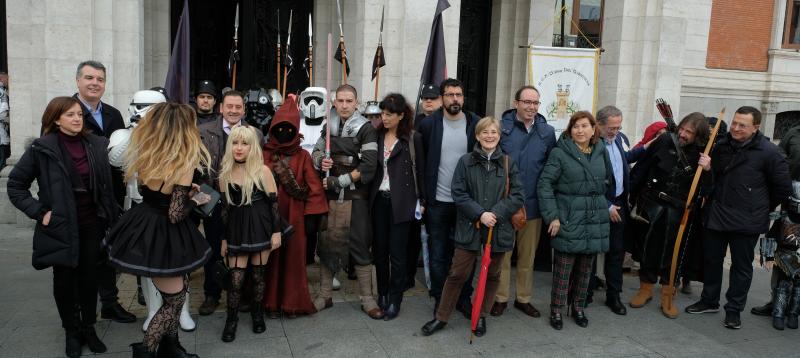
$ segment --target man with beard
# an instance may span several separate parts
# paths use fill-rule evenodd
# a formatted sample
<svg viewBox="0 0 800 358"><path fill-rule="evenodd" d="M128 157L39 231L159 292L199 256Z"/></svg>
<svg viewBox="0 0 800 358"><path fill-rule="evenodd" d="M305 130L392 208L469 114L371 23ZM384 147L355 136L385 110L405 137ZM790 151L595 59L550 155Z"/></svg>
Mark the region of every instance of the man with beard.
<svg viewBox="0 0 800 358"><path fill-rule="evenodd" d="M640 308L652 299L654 284L661 282L661 308L664 315L669 318L676 318L679 310L673 305L665 305L673 293L668 286L673 249L685 204L701 152L708 139L709 131L708 121L703 114L696 112L688 115L681 120L677 133L662 133L650 146L631 172L631 188L632 196L637 202L638 214L649 223L645 232L635 235L642 252L636 253L640 258L641 267L639 271L640 287L637 293L630 301L631 308Z"/></svg>
<svg viewBox="0 0 800 358"><path fill-rule="evenodd" d="M443 287L454 253L454 237L456 221L456 209L451 192L451 183L456 166L461 156L473 150L476 142L474 127L479 120L477 115L462 110L464 99L464 85L456 79L446 79L441 83L440 90L443 107L422 120L418 128L423 138L426 162L425 167L425 188L428 205L425 215L425 225L429 238L431 287L429 293L436 301L435 313L440 301ZM472 279L468 279L462 289L456 309L469 318L471 314Z"/></svg>
<svg viewBox="0 0 800 358"><path fill-rule="evenodd" d="M369 185L375 176L378 156L377 136L374 127L357 110L358 103L356 88L346 84L338 87L334 103L335 111L331 111L328 127L330 131L330 157L326 156L326 135L323 131L313 151L314 166L327 174L322 183L327 195L329 210L324 232L320 235L318 243L318 254L320 258L320 293L314 303L318 311L333 306L331 291L333 275L353 260L357 276L362 310L372 319L383 319L384 313L378 306L372 293L372 281L371 232L369 206Z"/></svg>
<svg viewBox="0 0 800 358"><path fill-rule="evenodd" d="M214 83L208 80L202 80L197 87L195 100L196 104L197 124L199 125L214 121L219 115L219 113L215 112L216 98L216 89Z"/></svg>

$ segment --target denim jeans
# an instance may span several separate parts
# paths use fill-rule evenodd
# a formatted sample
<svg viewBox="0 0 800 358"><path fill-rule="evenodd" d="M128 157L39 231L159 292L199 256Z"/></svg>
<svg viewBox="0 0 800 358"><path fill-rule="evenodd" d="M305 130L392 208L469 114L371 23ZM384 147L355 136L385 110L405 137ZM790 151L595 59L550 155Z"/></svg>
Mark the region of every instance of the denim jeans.
<svg viewBox="0 0 800 358"><path fill-rule="evenodd" d="M456 208L454 203L450 203L435 201L427 207L425 226L428 232L429 262L431 281L431 288L429 294L438 301L441 297L443 287L451 265L454 253L454 239L456 220ZM469 301L473 291L472 282L472 278L474 275L474 263L471 272L461 290L459 298L459 303Z"/></svg>

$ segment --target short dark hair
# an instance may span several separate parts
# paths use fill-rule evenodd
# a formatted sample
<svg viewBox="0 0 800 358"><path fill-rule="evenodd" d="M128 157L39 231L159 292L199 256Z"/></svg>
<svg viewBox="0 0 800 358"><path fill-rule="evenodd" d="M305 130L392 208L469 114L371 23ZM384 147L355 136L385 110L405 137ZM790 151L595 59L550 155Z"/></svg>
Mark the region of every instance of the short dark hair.
<svg viewBox="0 0 800 358"><path fill-rule="evenodd" d="M384 97L384 98L379 104L379 108L393 114L401 114L403 119L398 123L397 132L398 137L410 136L412 128L412 121L414 120L413 111L403 95L396 93L390 93ZM386 131L383 127L383 123L380 123L378 127L379 132ZM413 138L408 139L413 141Z"/></svg>
<svg viewBox="0 0 800 358"><path fill-rule="evenodd" d="M81 74L81 70L86 66L92 67L92 68L103 71L103 74L106 75L106 67L101 63L97 61L93 60L88 60L80 63L77 68L76 73L76 79L80 78Z"/></svg>
<svg viewBox="0 0 800 358"><path fill-rule="evenodd" d="M514 98L514 100L519 101L521 96L522 92L526 90L532 90L536 92L536 93L540 95L540 93L538 89L533 86L529 85L527 85L520 87L516 92Z"/></svg>
<svg viewBox="0 0 800 358"><path fill-rule="evenodd" d="M75 97L61 96L52 99L48 104L42 116L41 125L41 136L51 133L56 133L59 131L58 124L55 122L60 119L60 116L66 112L76 104L80 106L81 110L83 110L83 108ZM84 122L80 135L84 136L88 133L88 129Z"/></svg>
<svg viewBox="0 0 800 358"><path fill-rule="evenodd" d="M699 145L703 145L707 143L710 134L708 117L707 119L701 112L693 112L684 117L679 123L678 128L680 128L686 125L690 126L694 129L695 139L695 143Z"/></svg>
<svg viewBox="0 0 800 358"><path fill-rule="evenodd" d="M352 92L357 100L358 95L357 91L354 86L347 84L343 84L336 88L335 94L336 93L337 95L339 92L346 91Z"/></svg>
<svg viewBox="0 0 800 358"><path fill-rule="evenodd" d="M457 87L461 88L463 94L465 92L465 88L462 82L456 79L450 78L448 78L441 82L440 87L440 95L444 96L446 88L447 87Z"/></svg>
<svg viewBox="0 0 800 358"><path fill-rule="evenodd" d="M241 98L244 103L245 101L245 97L243 93L236 90L232 90L225 92L225 93L222 97L221 102L224 102L225 98L233 96L236 96Z"/></svg>
<svg viewBox="0 0 800 358"><path fill-rule="evenodd" d="M594 117L590 112L586 111L578 111L573 114L570 119L566 128L562 134L562 136L572 139L571 134L571 130L577 121L584 118L588 119L591 125L595 130L593 137L590 140L590 144L595 145L598 141L599 136L599 132L597 129L597 122Z"/></svg>
<svg viewBox="0 0 800 358"><path fill-rule="evenodd" d="M760 124L762 120L762 114L759 110L754 107L750 106L743 106L739 108L738 108L735 113L745 115L749 114L752 115L753 119L753 125L760 125Z"/></svg>

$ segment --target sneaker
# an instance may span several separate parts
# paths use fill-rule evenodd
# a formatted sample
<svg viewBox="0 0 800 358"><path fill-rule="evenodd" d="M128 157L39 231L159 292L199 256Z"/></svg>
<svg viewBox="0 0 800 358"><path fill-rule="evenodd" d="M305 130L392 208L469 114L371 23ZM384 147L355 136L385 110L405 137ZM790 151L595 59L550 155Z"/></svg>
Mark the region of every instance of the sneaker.
<svg viewBox="0 0 800 358"><path fill-rule="evenodd" d="M719 312L719 305L713 305L707 304L702 301L698 301L698 302L689 306L685 308L685 312L691 314L710 313L714 313Z"/></svg>
<svg viewBox="0 0 800 358"><path fill-rule="evenodd" d="M740 329L741 327L741 323L740 316L739 312L730 311L726 311L726 316L724 321L724 325L726 328L733 329Z"/></svg>

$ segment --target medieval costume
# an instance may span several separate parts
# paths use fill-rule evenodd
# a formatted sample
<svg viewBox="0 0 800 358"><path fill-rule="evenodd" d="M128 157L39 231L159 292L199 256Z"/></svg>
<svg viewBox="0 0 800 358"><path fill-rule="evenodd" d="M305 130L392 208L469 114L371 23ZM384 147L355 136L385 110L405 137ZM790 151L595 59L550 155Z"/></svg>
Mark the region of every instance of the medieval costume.
<svg viewBox="0 0 800 358"><path fill-rule="evenodd" d="M769 233L776 233L775 238L768 234L761 244L762 256L768 261L774 261L774 273L777 277L777 285L773 288L772 307L773 327L781 331L787 326L792 329L798 329L798 315L800 315L800 182L792 181L794 193L790 201L785 206L788 212L783 218L776 220L773 229Z"/></svg>
<svg viewBox="0 0 800 358"><path fill-rule="evenodd" d="M281 312L291 316L316 312L308 288L306 269L306 235L304 221L305 215L319 215L327 212L327 206L321 181L312 164L310 154L300 146L302 138L298 131L300 117L293 97L289 96L284 104L275 115L271 123L269 140L264 146L263 158L265 163L274 172L278 186L278 204L279 212L295 229L294 235L277 250L271 253L267 266L267 287L264 303L268 311L274 315Z"/></svg>
<svg viewBox="0 0 800 358"><path fill-rule="evenodd" d="M633 197L637 205L632 215L639 229L633 236L636 248L633 253L634 259L640 262L640 288L636 296L631 299L630 305L634 308L642 307L652 298L653 286L659 281L662 285L662 301L671 299L672 292L668 288L672 256L676 237L684 211L685 201L690 189L701 151L697 144L693 143L682 146L678 143L677 135L673 133L664 133L651 144L642 158L632 170L631 175ZM663 313L672 319L677 316L677 309L667 309Z"/></svg>
<svg viewBox="0 0 800 358"><path fill-rule="evenodd" d="M354 260L359 286L359 294L363 310L373 319L382 319L383 315L372 294L372 260L370 251L372 231L370 226L369 199L369 186L375 175L377 166L377 138L375 130L359 112L355 112L348 118L342 118L333 110L329 119L330 137L330 157L333 161L333 165L328 174L326 195L329 202L329 213L318 243L318 255L321 261L321 282L319 298L314 302L318 310L332 306L331 287L333 274L348 265L350 258ZM320 169L322 160L326 155L326 134L323 132L313 151L314 166ZM360 175L359 180L354 181L351 174L355 169Z"/></svg>

